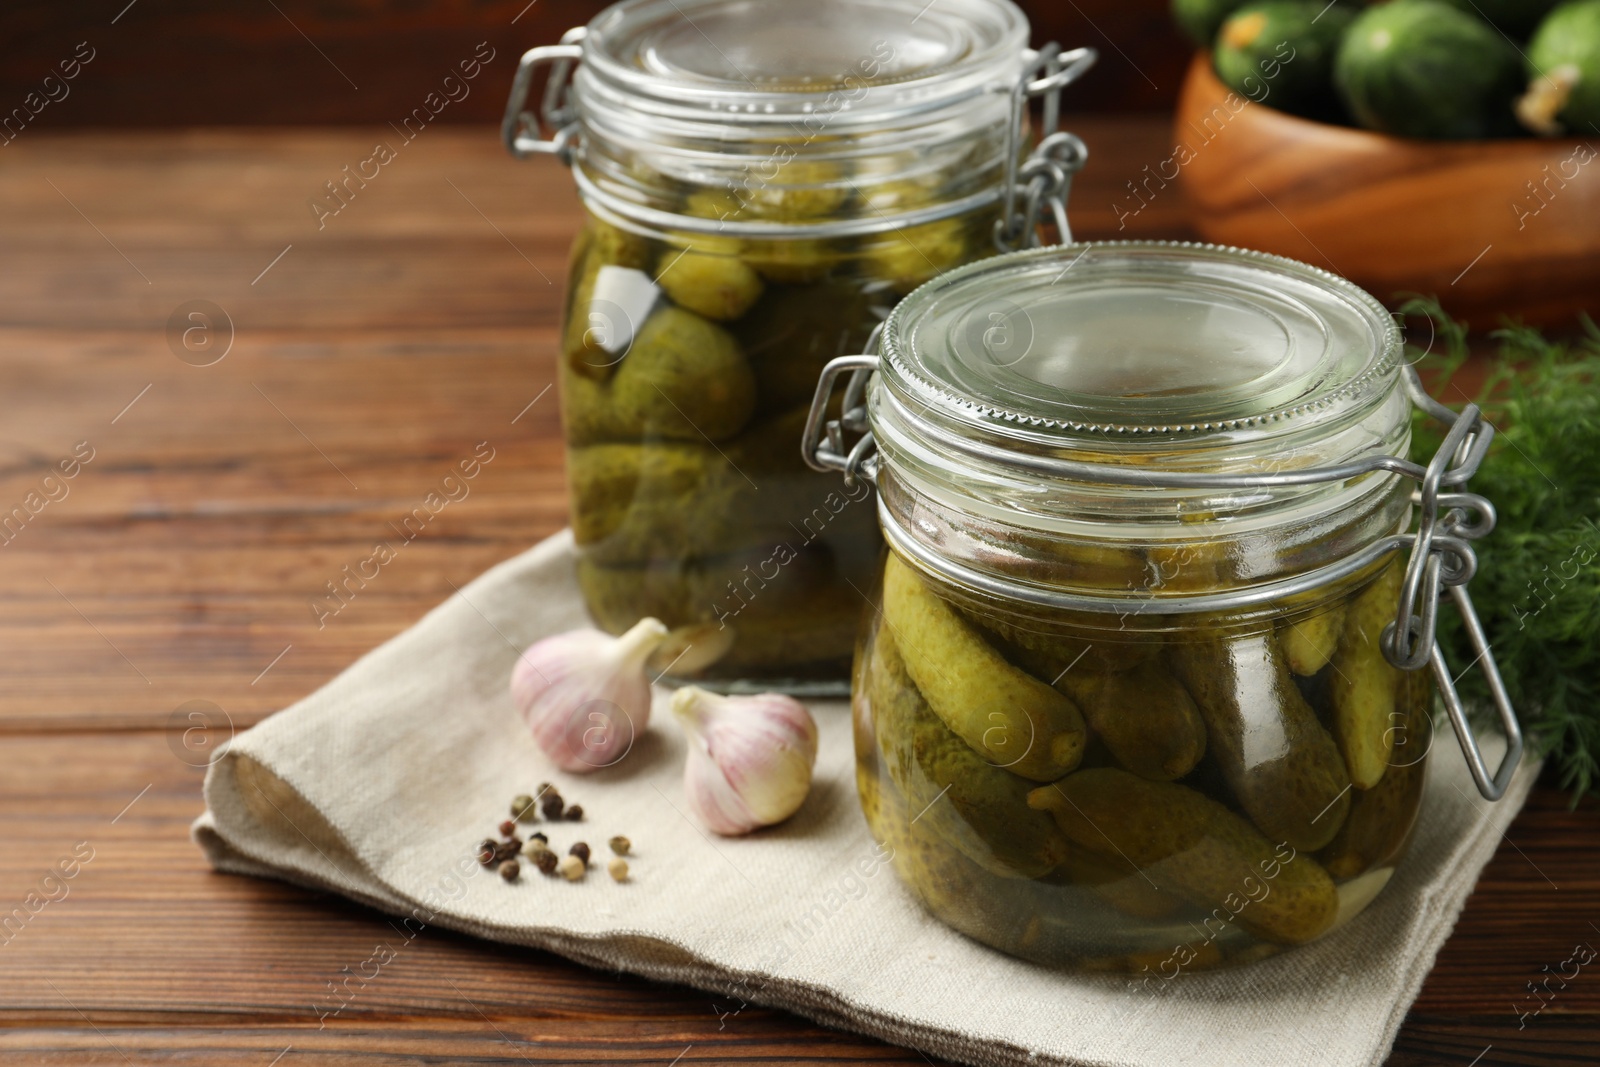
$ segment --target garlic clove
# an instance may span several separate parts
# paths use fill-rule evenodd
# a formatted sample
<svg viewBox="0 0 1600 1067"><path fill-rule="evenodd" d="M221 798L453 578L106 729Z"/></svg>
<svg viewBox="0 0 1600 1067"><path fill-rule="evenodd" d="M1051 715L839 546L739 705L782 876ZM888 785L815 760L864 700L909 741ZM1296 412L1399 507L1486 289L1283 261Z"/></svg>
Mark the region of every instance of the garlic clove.
<svg viewBox="0 0 1600 1067"><path fill-rule="evenodd" d="M809 791L817 748L817 727L806 707L792 698L778 694L724 697L690 685L674 692L670 707L689 737L688 754L685 770L685 791L690 807L709 830L725 836L736 836L785 820L799 808Z"/></svg>
<svg viewBox="0 0 1600 1067"><path fill-rule="evenodd" d="M582 773L613 765L622 759L648 724L651 705L651 683L645 665L668 634L666 626L648 617L617 638L593 629L580 629L546 638L529 646L518 659L509 682L514 703L542 750L563 770Z"/></svg>
<svg viewBox="0 0 1600 1067"><path fill-rule="evenodd" d="M699 623L675 628L666 637L650 659L649 667L656 675L669 674L678 678L689 678L711 667L731 650L735 635L733 628L715 623Z"/></svg>

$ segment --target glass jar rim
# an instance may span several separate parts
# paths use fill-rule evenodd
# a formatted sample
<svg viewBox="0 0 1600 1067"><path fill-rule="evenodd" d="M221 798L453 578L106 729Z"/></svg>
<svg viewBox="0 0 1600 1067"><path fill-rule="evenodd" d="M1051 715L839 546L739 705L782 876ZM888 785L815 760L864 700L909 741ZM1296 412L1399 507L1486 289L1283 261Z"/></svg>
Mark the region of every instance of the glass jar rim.
<svg viewBox="0 0 1600 1067"><path fill-rule="evenodd" d="M743 0L624 0L603 10L589 23L582 40L583 57L574 82L576 97L598 103L619 101L662 120L744 126L787 124L826 112L830 125L880 125L955 106L972 97L1007 87L1030 33L1028 20L1011 0L960 0L927 6L919 0L861 0L774 6ZM883 32L889 16L915 29L885 55ZM856 60L842 47L845 40L869 42ZM737 30L737 40L717 41L718 30Z"/></svg>
<svg viewBox="0 0 1600 1067"><path fill-rule="evenodd" d="M1228 246L1180 241L1105 241L1046 247L975 262L937 276L893 308L880 337L880 377L898 399L951 430L1003 450L1195 450L1334 427L1382 402L1398 385L1403 341L1397 322L1375 298L1339 275L1281 256ZM1220 373L1214 366L1219 351L1234 358Z"/></svg>
<svg viewBox="0 0 1600 1067"><path fill-rule="evenodd" d="M1146 545L1151 556L1183 556L1200 543L1218 562L1196 580L1233 589L1239 602L1266 600L1286 581L1341 559L1356 568L1409 521L1403 471L1389 461L1409 452L1411 410L1396 323L1376 300L1343 279L1292 260L1234 248L1182 242L1135 241L1076 244L1009 254L955 269L925 284L894 308L882 330L861 424L877 450L867 470L878 483L881 525L896 548L986 585L1027 587L1043 601L1073 603L1133 598L1179 606L1197 591L1154 571L1130 586L1123 575L1082 569L1052 546ZM1012 314L1040 328L1038 365L1026 365L1017 336L984 337ZM1172 409L1215 407L1205 382L1227 403L1254 402L1235 418L1173 419ZM1062 418L1051 406L1106 402L1121 411L1120 423L1101 417ZM1064 378L1076 389L1080 374L1095 384L1062 401L1048 387ZM1278 331L1265 342L1251 335L1265 321ZM987 344L1012 360L992 367ZM1160 376L1171 373L1179 385L1163 390Z"/></svg>

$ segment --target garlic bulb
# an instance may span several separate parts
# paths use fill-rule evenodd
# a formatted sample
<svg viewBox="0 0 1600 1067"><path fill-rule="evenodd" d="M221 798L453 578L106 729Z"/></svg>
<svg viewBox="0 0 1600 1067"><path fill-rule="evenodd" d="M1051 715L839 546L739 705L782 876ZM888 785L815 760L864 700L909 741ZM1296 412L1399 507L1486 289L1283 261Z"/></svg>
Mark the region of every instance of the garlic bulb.
<svg viewBox="0 0 1600 1067"><path fill-rule="evenodd" d="M731 837L782 821L797 811L808 793L817 749L817 728L807 709L795 699L777 694L723 697L692 686L679 689L673 696L670 707L690 738L684 782L688 803L708 829Z"/></svg>
<svg viewBox="0 0 1600 1067"><path fill-rule="evenodd" d="M656 619L646 618L618 638L593 629L579 629L534 642L518 659L511 676L512 699L540 747L561 769L581 773L609 766L623 758L649 723L652 689L645 665L669 631Z"/></svg>

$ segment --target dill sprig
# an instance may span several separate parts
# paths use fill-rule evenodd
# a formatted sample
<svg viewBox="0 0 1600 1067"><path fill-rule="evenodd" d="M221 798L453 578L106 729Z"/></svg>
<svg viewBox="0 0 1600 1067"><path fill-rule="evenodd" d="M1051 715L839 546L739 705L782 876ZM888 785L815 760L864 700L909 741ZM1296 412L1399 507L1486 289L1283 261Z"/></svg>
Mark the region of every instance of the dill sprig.
<svg viewBox="0 0 1600 1067"><path fill-rule="evenodd" d="M1479 566L1470 588L1507 688L1536 750L1555 759L1563 787L1573 790L1573 803L1600 783L1600 575L1600 353L1600 330L1585 316L1583 335L1573 340L1549 340L1532 328L1511 325L1488 335L1498 346L1477 401L1496 429L1496 440L1469 488L1491 500L1499 515L1496 531L1476 544ZM1437 396L1467 359L1466 331L1431 300L1413 299L1401 307L1402 314L1432 318L1438 351L1419 357ZM1459 670L1474 658L1454 611L1441 604L1439 638L1449 661ZM1418 412L1414 427L1414 456L1430 456L1443 435L1440 425ZM1487 708L1489 696L1480 671L1470 669L1457 683L1469 707Z"/></svg>

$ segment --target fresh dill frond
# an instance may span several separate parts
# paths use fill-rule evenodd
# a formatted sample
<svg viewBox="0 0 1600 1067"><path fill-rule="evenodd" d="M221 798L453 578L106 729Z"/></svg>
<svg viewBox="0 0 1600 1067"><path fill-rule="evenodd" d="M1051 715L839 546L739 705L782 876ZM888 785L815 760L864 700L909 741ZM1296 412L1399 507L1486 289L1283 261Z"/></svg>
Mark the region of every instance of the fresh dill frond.
<svg viewBox="0 0 1600 1067"><path fill-rule="evenodd" d="M1587 318L1584 335L1572 341L1552 341L1525 325L1506 327L1488 335L1498 346L1477 401L1496 430L1495 442L1469 489L1488 498L1499 513L1495 531L1475 545L1480 566L1469 587L1507 689L1537 750L1555 759L1563 787L1573 790L1573 803L1600 783L1600 525L1600 332ZM1435 386L1450 380L1466 359L1465 331L1433 301L1416 299L1401 307L1402 314L1428 316L1443 344L1420 358L1419 367ZM1464 668L1474 657L1454 610L1441 604L1438 635L1450 663ZM1426 457L1438 447L1444 428L1419 411L1414 424L1413 456ZM1457 684L1469 707L1488 708L1489 695L1480 670L1468 670Z"/></svg>

